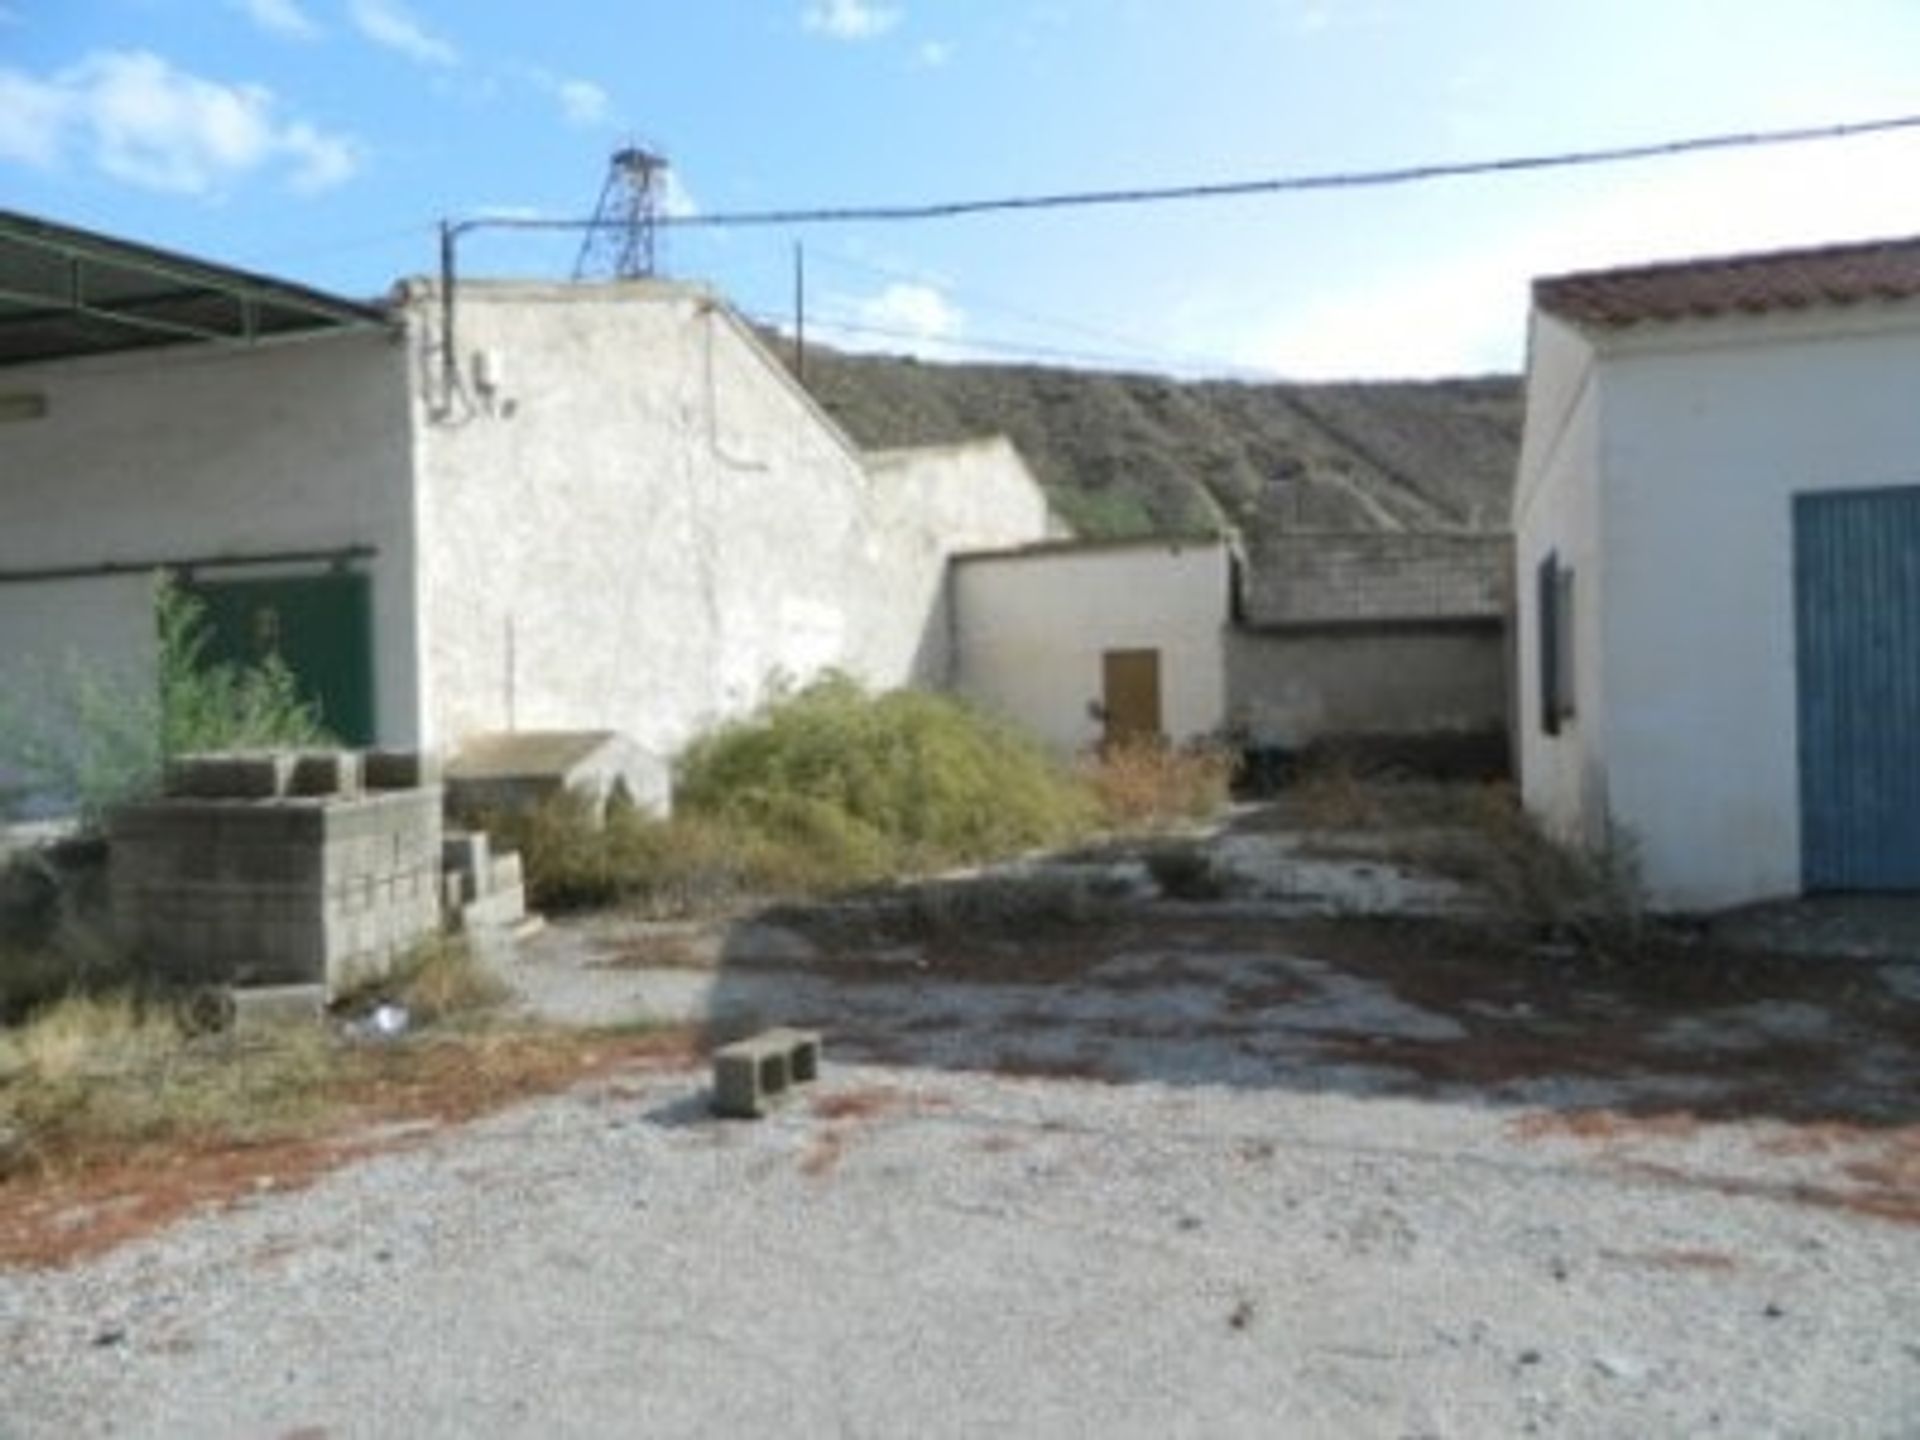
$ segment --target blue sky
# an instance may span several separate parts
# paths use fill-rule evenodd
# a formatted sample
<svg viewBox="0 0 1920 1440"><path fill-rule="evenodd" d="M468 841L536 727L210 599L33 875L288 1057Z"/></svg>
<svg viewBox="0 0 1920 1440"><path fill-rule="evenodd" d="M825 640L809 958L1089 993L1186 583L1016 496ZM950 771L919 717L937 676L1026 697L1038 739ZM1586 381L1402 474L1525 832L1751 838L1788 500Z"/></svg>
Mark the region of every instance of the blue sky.
<svg viewBox="0 0 1920 1440"><path fill-rule="evenodd" d="M439 217L590 214L614 147L637 139L670 155L676 208L697 213L1206 182L1581 148L1920 112L1920 4L1898 0L1097 0L5 0L0 0L0 204L368 296L432 265ZM782 231L672 231L664 240L668 272L711 282L749 313L776 319L790 312L794 241L806 245L811 331L831 341L942 356L1103 361L1131 368L1308 378L1466 373L1519 367L1529 275L1660 257L1920 232L1920 132L1590 171L1159 207ZM484 233L465 243L469 272L566 275L578 241Z"/></svg>

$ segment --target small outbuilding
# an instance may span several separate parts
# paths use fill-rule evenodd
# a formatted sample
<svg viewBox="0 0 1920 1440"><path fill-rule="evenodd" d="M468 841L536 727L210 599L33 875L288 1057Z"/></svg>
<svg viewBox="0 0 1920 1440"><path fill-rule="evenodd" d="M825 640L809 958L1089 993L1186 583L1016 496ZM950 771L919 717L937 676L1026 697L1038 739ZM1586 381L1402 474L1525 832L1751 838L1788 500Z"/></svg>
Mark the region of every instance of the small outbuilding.
<svg viewBox="0 0 1920 1440"><path fill-rule="evenodd" d="M957 556L953 568L954 686L962 696L1022 728L1064 754L1104 742L1159 738L1181 744L1220 737L1226 708L1225 646L1231 611L1233 556L1227 539L1206 537L1103 542L1059 541Z"/></svg>
<svg viewBox="0 0 1920 1440"><path fill-rule="evenodd" d="M1662 908L1703 909L1808 891L1912 889L1920 885L1920 376L1920 239L1691 261L1543 279L1534 285L1524 443L1515 498L1519 762L1526 805L1556 832L1590 847L1628 847L1650 899Z"/></svg>

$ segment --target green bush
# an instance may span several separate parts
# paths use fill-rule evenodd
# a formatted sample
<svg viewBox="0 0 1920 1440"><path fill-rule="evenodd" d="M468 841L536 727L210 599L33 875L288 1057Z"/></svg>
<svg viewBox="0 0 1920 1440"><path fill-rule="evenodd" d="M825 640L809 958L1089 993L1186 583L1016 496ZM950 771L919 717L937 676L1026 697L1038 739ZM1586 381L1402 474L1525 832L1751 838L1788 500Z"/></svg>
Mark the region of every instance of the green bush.
<svg viewBox="0 0 1920 1440"><path fill-rule="evenodd" d="M818 682L696 742L682 757L676 788L676 815L666 821L616 807L599 823L585 798L563 795L527 813L490 815L483 822L500 846L521 852L534 904L557 909L621 903L661 916L712 910L746 896L819 893L906 873L981 860L1070 839L1091 824L1095 810L1084 788L1023 738L948 699L907 690L874 696L838 675Z"/></svg>
<svg viewBox="0 0 1920 1440"><path fill-rule="evenodd" d="M833 674L693 744L680 759L675 800L684 812L741 824L774 842L820 852L850 881L947 864L980 860L1066 840L1087 827L1093 812L1085 790L1019 734L945 697L907 689L874 696L846 676Z"/></svg>

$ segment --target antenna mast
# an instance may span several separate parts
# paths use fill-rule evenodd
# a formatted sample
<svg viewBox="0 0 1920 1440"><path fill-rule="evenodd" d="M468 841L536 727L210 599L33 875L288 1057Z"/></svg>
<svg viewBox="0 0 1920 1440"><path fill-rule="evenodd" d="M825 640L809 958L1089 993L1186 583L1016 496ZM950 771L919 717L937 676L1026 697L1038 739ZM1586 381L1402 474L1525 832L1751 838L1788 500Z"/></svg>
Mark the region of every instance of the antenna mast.
<svg viewBox="0 0 1920 1440"><path fill-rule="evenodd" d="M658 225L665 193L668 163L664 156L635 145L614 152L591 225L584 235L573 271L574 280L648 278L656 273Z"/></svg>

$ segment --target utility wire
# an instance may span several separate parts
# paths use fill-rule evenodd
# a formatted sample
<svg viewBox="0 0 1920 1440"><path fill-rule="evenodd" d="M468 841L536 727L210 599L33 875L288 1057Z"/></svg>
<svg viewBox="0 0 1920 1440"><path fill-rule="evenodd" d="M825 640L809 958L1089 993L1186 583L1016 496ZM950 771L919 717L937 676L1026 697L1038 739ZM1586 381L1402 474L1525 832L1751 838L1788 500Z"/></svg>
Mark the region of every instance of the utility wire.
<svg viewBox="0 0 1920 1440"><path fill-rule="evenodd" d="M1920 128L1920 113L1864 121L1690 137L1675 140L1457 162L1440 162L1373 170L1340 171L1227 182L1067 192L909 204L880 204L659 216L657 225L701 228L925 221L983 214L1198 201L1286 193L1385 187L1439 180L1613 164L1703 153L1837 140ZM500 218L459 222L458 229L581 230L606 223L600 219Z"/></svg>

